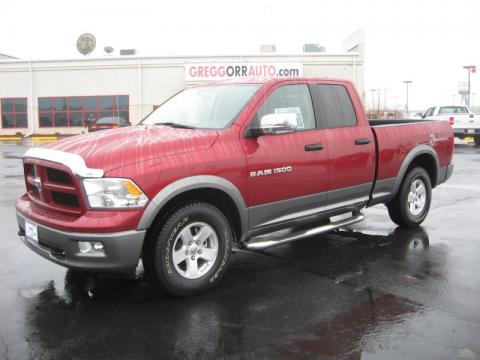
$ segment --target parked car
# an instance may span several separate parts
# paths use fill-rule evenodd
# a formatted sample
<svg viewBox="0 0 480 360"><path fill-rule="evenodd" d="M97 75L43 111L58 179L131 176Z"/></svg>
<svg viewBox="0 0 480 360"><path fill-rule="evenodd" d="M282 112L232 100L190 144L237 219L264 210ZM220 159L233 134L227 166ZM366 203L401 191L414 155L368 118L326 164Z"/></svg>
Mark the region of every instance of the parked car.
<svg viewBox="0 0 480 360"><path fill-rule="evenodd" d="M112 129L121 127L130 126L131 124L130 122L122 117L103 117L98 119L98 120L91 124L88 124L88 132L92 132L101 130Z"/></svg>
<svg viewBox="0 0 480 360"><path fill-rule="evenodd" d="M429 120L448 120L451 124L454 131L454 136L463 140L466 137L473 137L476 145L480 145L480 115L472 113L467 106L435 106L428 109L422 114L422 118Z"/></svg>
<svg viewBox="0 0 480 360"><path fill-rule="evenodd" d="M422 119L423 113L419 112L411 112L405 115L407 119Z"/></svg>
<svg viewBox="0 0 480 360"><path fill-rule="evenodd" d="M19 234L27 246L47 259L71 269L122 274L133 274L141 258L148 277L175 295L183 296L206 291L221 280L230 261L232 248L262 249L283 244L355 223L364 219L362 208L384 203L393 222L403 227L414 227L422 223L429 211L433 188L447 180L452 174L453 133L450 124L444 121L404 120L367 120L359 97L351 83L343 80L295 79L211 84L187 89L171 98L143 120L140 125L112 130L102 136L87 134L28 150L23 159L27 191L16 203Z"/></svg>

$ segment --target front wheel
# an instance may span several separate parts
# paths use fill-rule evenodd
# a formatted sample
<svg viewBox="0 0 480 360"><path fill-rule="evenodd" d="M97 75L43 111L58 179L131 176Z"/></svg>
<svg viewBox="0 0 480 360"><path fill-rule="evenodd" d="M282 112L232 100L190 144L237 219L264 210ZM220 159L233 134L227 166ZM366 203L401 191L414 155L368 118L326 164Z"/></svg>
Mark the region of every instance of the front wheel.
<svg viewBox="0 0 480 360"><path fill-rule="evenodd" d="M406 227L414 227L420 225L426 217L429 211L431 199L431 182L428 174L422 167L416 167L408 172L395 198L387 204L389 214L392 221L398 225Z"/></svg>
<svg viewBox="0 0 480 360"><path fill-rule="evenodd" d="M145 270L148 277L161 285L170 293L177 296L186 296L204 292L216 284L223 276L230 260L232 244L232 235L229 223L223 213L213 205L203 202L194 202L181 207L169 215L157 224L148 235L144 249L143 260Z"/></svg>

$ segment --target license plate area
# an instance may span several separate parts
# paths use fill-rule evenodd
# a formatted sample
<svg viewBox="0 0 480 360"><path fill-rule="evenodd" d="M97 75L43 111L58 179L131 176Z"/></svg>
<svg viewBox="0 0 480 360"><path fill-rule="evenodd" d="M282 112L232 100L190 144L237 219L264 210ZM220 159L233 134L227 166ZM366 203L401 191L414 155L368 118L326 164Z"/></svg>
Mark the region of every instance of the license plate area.
<svg viewBox="0 0 480 360"><path fill-rule="evenodd" d="M25 221L25 234L26 238L30 241L38 244L38 226L28 221Z"/></svg>

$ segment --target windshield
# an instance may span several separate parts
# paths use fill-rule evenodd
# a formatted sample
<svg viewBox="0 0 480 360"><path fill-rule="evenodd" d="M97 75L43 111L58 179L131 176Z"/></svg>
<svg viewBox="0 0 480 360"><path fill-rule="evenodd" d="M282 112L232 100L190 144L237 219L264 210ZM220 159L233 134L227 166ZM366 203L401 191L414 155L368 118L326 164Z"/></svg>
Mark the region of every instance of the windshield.
<svg viewBox="0 0 480 360"><path fill-rule="evenodd" d="M230 126L234 119L259 88L261 84L234 84L230 85L218 85L192 88L184 90L168 100L144 119L141 123L146 125L161 124L183 127L195 128L220 129Z"/></svg>

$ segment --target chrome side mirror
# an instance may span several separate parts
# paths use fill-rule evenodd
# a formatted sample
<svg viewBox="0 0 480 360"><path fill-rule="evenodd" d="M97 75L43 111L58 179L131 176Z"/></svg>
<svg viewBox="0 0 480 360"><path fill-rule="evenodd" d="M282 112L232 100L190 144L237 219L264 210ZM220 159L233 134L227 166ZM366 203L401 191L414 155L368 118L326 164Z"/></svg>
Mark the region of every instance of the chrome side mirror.
<svg viewBox="0 0 480 360"><path fill-rule="evenodd" d="M298 126L296 113L274 113L265 115L260 119L260 129L261 133L265 135L274 134L286 134L290 133L295 132Z"/></svg>

